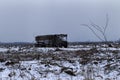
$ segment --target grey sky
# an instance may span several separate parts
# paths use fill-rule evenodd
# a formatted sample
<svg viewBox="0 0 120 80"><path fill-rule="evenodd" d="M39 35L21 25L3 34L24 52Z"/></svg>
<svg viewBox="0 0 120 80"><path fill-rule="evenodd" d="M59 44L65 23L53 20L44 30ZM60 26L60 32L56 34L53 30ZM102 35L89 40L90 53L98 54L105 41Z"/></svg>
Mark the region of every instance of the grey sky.
<svg viewBox="0 0 120 80"><path fill-rule="evenodd" d="M10 41L8 42L21 41L30 41L30 42L34 41L34 37L37 35L54 34L60 33L64 33L68 34L69 38L68 37L69 41L91 41L98 40L92 33L89 29L83 26L80 25L84 23L86 24L89 24L89 19L90 19L97 24L102 26L103 25L105 24L105 16L108 12L110 21L109 22L109 26L107 30L107 36L109 40L116 40L120 38L120 13L120 1L118 0L0 0L0 41L5 42Z"/></svg>

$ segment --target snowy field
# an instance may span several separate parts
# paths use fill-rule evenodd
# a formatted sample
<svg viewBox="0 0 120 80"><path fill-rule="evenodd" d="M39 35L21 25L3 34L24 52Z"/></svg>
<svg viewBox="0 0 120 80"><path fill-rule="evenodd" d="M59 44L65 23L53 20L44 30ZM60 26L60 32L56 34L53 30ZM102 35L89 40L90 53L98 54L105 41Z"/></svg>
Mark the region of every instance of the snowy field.
<svg viewBox="0 0 120 80"><path fill-rule="evenodd" d="M67 48L45 48L25 47L8 47L10 48L2 47L0 49L0 80L120 80L120 48L118 47L110 47L104 48L106 47L95 46L97 47L86 45L87 46L82 45L78 45L76 46L70 46Z"/></svg>

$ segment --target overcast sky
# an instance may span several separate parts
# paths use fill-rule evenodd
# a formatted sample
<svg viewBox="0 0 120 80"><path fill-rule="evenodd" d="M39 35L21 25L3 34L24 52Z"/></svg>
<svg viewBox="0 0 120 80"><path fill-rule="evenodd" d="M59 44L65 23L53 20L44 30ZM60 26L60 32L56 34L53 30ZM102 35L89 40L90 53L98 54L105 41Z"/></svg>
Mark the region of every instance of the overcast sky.
<svg viewBox="0 0 120 80"><path fill-rule="evenodd" d="M101 26L104 26L105 22L105 16L108 12L109 18L109 26L106 33L107 33L106 37L107 35L108 40L116 40L120 38L120 1L118 0L0 0L0 41L3 42L13 42L26 41L33 42L36 35L56 34L63 33L68 34L68 40L71 41L94 41L98 40L96 37L87 27L81 26L81 24L90 24L89 20L90 20L97 24Z"/></svg>

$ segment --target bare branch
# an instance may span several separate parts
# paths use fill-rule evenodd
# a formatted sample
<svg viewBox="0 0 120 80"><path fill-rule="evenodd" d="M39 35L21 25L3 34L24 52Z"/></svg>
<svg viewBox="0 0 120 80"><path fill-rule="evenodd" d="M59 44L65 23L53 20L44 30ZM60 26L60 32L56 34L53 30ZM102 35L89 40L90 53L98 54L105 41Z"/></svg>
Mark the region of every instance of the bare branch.
<svg viewBox="0 0 120 80"><path fill-rule="evenodd" d="M95 29L101 33L103 33L102 29L97 26L98 25L92 24L90 25L95 28Z"/></svg>
<svg viewBox="0 0 120 80"><path fill-rule="evenodd" d="M94 23L90 20L88 21L90 21L90 25L84 24L81 25L88 27L93 33L96 37L102 41L103 41L107 42L106 31L106 30L108 26L109 18L107 13L106 16L106 21L105 26L100 26ZM98 31L101 35L101 36L97 34Z"/></svg>
<svg viewBox="0 0 120 80"><path fill-rule="evenodd" d="M89 28L93 33L96 37L102 41L105 41L93 30L95 29L92 29L89 25L85 24L82 24L82 26L85 26Z"/></svg>
<svg viewBox="0 0 120 80"><path fill-rule="evenodd" d="M108 26L109 21L109 17L107 13L106 16L106 21L104 29L104 33L105 33Z"/></svg>
<svg viewBox="0 0 120 80"><path fill-rule="evenodd" d="M90 20L91 26L92 26L98 30L98 31L103 32L101 27L98 25L94 23Z"/></svg>

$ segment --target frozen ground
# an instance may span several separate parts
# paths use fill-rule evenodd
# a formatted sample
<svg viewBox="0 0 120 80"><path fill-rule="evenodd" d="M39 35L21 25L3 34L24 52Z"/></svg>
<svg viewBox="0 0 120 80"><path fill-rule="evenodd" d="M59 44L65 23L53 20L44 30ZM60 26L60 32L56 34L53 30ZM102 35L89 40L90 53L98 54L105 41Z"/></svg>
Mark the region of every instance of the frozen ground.
<svg viewBox="0 0 120 80"><path fill-rule="evenodd" d="M120 49L112 47L113 48L108 48L106 53L106 48L94 48L88 45L88 46L84 47L81 45L79 46L71 46L68 48L34 48L32 47L28 48L24 47L20 48L19 47L5 48L0 48L0 80L120 80Z"/></svg>

